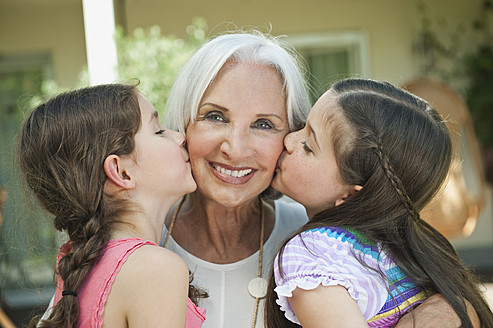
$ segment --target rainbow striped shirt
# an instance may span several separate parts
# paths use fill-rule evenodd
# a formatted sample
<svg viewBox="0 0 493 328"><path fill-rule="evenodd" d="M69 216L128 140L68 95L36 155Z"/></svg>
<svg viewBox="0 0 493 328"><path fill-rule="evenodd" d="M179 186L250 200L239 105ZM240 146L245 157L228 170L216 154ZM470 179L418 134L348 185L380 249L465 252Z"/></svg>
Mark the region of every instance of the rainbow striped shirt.
<svg viewBox="0 0 493 328"><path fill-rule="evenodd" d="M277 302L288 319L295 323L300 324L289 303L292 292L297 287L307 290L314 289L321 284L325 286L338 285L345 287L357 304L370 327L393 327L397 322L400 316L410 308L422 302L428 296L414 282L409 279L390 257L385 254L377 244L369 240L362 234L352 229L337 227L322 227L306 231L295 237L288 242L282 254L282 279L279 272L278 255L274 263L274 273L277 286L275 290L278 296Z"/></svg>

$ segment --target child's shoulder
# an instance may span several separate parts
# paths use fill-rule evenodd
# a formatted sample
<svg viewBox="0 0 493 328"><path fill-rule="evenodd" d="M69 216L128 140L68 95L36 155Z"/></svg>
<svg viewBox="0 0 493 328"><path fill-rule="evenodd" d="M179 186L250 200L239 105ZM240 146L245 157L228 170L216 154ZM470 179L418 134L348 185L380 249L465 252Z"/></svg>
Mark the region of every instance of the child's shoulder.
<svg viewBox="0 0 493 328"><path fill-rule="evenodd" d="M188 281L188 269L186 264L182 258L175 253L169 250L159 246L155 243L138 238L128 238L110 241L105 254L105 258L113 257L114 259L119 261L121 266L118 270L118 276L117 281L127 280L132 285L142 282L153 280L166 285L167 281L171 282L176 279Z"/></svg>
<svg viewBox="0 0 493 328"><path fill-rule="evenodd" d="M311 250L315 249L319 250L324 249L331 249L335 247L340 251L344 249L348 252L356 251L366 253L378 253L378 245L372 241L359 231L353 228L336 226L321 226L306 230L302 232L289 241L288 245L295 247L300 244Z"/></svg>
<svg viewBox="0 0 493 328"><path fill-rule="evenodd" d="M309 236L320 235L335 239L339 239L343 241L358 241L369 245L376 246L376 243L371 240L364 234L358 230L350 227L344 226L321 226L306 230L301 233L302 237L305 236Z"/></svg>
<svg viewBox="0 0 493 328"><path fill-rule="evenodd" d="M154 291L160 294L172 289L181 289L181 286L188 286L189 274L187 265L181 257L169 250L155 245L148 245L142 245L130 255L118 274L117 280L118 286L132 286L131 290L148 291Z"/></svg>
<svg viewBox="0 0 493 328"><path fill-rule="evenodd" d="M171 251L154 244L144 244L132 252L121 268L111 288L111 292L108 298L108 304L112 303L121 313L125 313L126 317L140 318L145 313L155 311L157 304L164 312L181 302L186 305L186 298L188 287L189 276L188 269L184 261L176 254Z"/></svg>
<svg viewBox="0 0 493 328"><path fill-rule="evenodd" d="M145 268L146 270L163 272L178 271L183 271L184 268L188 271L187 267L184 261L180 256L173 252L165 248L161 247L157 245L143 245L134 251L131 257L132 261L136 264L141 268Z"/></svg>
<svg viewBox="0 0 493 328"><path fill-rule="evenodd" d="M172 270L175 268L179 270L186 266L186 265L183 259L175 253L165 248L159 246L154 242L149 241L139 238L120 238L122 239L111 240L108 244L106 254L116 254L120 259L124 259L125 267L137 266L150 271L157 270L163 270L167 271Z"/></svg>

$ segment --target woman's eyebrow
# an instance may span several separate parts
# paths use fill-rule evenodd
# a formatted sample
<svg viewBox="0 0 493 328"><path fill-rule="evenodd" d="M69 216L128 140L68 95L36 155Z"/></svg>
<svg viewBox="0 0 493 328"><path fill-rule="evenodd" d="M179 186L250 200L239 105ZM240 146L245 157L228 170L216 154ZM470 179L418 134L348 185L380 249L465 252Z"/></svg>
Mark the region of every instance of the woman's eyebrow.
<svg viewBox="0 0 493 328"><path fill-rule="evenodd" d="M283 119L278 115L274 113L270 113L266 114L258 114L257 117L275 117L282 121Z"/></svg>
<svg viewBox="0 0 493 328"><path fill-rule="evenodd" d="M199 105L199 109L205 106L211 106L226 112L230 112L228 111L230 110L225 107L212 103L205 103L200 106Z"/></svg>

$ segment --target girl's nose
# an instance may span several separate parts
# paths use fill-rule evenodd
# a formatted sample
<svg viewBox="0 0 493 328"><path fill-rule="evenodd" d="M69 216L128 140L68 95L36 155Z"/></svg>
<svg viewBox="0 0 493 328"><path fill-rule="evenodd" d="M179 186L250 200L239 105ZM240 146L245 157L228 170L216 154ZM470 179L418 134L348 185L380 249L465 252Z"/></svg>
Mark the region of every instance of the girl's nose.
<svg viewBox="0 0 493 328"><path fill-rule="evenodd" d="M171 130L168 130L169 133L172 139L179 145L183 147L184 147L186 143L186 139L185 135L179 132Z"/></svg>
<svg viewBox="0 0 493 328"><path fill-rule="evenodd" d="M287 153L291 153L294 151L295 147L295 142L296 142L299 131L295 131L297 132L292 132L286 135L284 139L284 145Z"/></svg>

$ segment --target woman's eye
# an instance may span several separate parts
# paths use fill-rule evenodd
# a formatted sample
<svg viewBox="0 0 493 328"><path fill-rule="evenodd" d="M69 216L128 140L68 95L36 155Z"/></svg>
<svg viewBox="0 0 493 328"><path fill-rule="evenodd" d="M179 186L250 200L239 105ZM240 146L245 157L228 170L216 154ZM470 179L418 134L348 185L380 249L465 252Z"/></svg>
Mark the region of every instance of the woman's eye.
<svg viewBox="0 0 493 328"><path fill-rule="evenodd" d="M205 119L212 121L218 122L222 122L226 121L222 113L216 112L211 112L205 115Z"/></svg>
<svg viewBox="0 0 493 328"><path fill-rule="evenodd" d="M163 129L159 130L155 133L158 135L162 134L166 131Z"/></svg>
<svg viewBox="0 0 493 328"><path fill-rule="evenodd" d="M261 129L271 129L275 126L268 120L259 120L255 122L254 122L253 126L256 128Z"/></svg>
<svg viewBox="0 0 493 328"><path fill-rule="evenodd" d="M307 142L306 141L302 141L304 142L301 142L303 146L303 149L306 151L304 152L311 153L312 153L312 150L307 146Z"/></svg>

